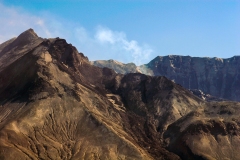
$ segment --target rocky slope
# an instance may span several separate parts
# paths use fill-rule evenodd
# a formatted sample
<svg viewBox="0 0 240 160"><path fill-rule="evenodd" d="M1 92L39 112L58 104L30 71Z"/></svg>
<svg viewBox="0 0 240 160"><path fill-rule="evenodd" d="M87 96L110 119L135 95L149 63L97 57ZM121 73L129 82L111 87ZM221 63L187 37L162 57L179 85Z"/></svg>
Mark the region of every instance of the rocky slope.
<svg viewBox="0 0 240 160"><path fill-rule="evenodd" d="M92 64L99 67L103 68L105 67L110 68L117 72L118 73L125 74L130 73L134 73L141 72L138 68L134 63L129 63L125 64L114 60L99 60L97 61L91 61L91 65Z"/></svg>
<svg viewBox="0 0 240 160"><path fill-rule="evenodd" d="M228 159L232 160L236 160L240 159L240 130L239 126L240 122L239 116L240 112L239 113L240 103L221 102L221 103L214 102L206 104L203 110L194 111L181 118L169 126L167 131L164 134L164 138L169 150L177 154L184 159L203 159L214 160L212 159L223 160Z"/></svg>
<svg viewBox="0 0 240 160"><path fill-rule="evenodd" d="M19 159L144 159L214 159L219 158L238 159L239 143L239 103L229 102L222 102L208 103L195 96L188 90L164 77L153 77L138 73L124 74L117 74L114 70L93 66L83 54L78 52L76 48L68 43L63 39L56 38L52 39L44 39L37 36L31 28L7 44L0 52L0 159L14 160ZM204 143L196 148L192 143Z"/></svg>
<svg viewBox="0 0 240 160"><path fill-rule="evenodd" d="M139 72L150 75L159 76L165 76L170 79L188 89L195 89L203 91L205 94L209 94L215 97L236 101L240 101L240 76L239 72L240 68L240 56L235 56L231 58L226 59L216 58L210 58L206 57L202 58L197 57L183 56L170 55L168 56L159 56L154 59L147 64L137 67L133 72ZM114 65L110 65L106 60L104 64L102 61L101 66L96 64L97 62L92 63L100 67L105 66L115 69ZM123 65L121 69L124 70L124 69L128 67ZM127 70L125 72L121 72L119 69L120 73L125 73Z"/></svg>
<svg viewBox="0 0 240 160"><path fill-rule="evenodd" d="M200 90L194 89L189 89L190 91L191 92L195 95L204 100L207 101L211 102L212 101L228 101L226 99L220 98L207 94L206 94Z"/></svg>

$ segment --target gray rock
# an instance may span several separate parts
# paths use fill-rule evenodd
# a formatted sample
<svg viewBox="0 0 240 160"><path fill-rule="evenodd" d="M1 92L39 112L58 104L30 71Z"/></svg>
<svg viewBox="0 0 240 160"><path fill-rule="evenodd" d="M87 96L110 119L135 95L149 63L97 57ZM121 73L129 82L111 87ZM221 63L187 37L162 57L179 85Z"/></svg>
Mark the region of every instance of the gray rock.
<svg viewBox="0 0 240 160"><path fill-rule="evenodd" d="M117 68L117 72L122 74L139 72L145 74L155 76L166 76L166 77L188 89L195 89L200 90L206 94L209 94L220 99L226 99L236 101L240 101L240 76L239 72L240 68L240 56L235 56L231 58L224 59L215 57L214 58L204 57L194 57L186 56L171 55L167 56L159 56L155 58L147 64L130 68L125 64L119 65L115 63L115 66L113 61L110 66L109 61L102 61L101 65L97 65L98 61L93 62L93 64L102 67L108 67L113 69Z"/></svg>

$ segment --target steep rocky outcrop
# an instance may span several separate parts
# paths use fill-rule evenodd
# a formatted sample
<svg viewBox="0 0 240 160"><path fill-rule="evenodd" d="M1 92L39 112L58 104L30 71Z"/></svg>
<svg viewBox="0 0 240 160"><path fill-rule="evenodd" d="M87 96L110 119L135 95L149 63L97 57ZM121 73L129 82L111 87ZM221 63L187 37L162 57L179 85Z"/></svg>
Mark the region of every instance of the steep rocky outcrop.
<svg viewBox="0 0 240 160"><path fill-rule="evenodd" d="M88 59L73 46L61 38L44 39L37 36L31 28L4 47L0 53L0 159L14 160L19 159L144 159L169 159L174 160L181 159L208 159L221 157L237 159L239 147L238 136L239 121L237 116L240 112L239 103L229 102L219 102L209 103L194 95L188 90L170 80L165 77L152 77L140 73L120 74L109 68L100 68L91 64ZM209 149L213 137L223 136L222 139L215 141L211 151L203 152ZM191 143L201 142L210 142L195 148ZM215 122L224 125L214 128ZM204 127L198 129L199 124ZM227 151L223 150L226 145ZM190 140L186 141L187 136Z"/></svg>
<svg viewBox="0 0 240 160"><path fill-rule="evenodd" d="M126 70L122 72L121 71L128 67L126 65L122 65L119 73L131 72L138 72L154 76L165 76L170 79L188 89L200 90L206 94L209 94L220 99L226 99L236 101L240 101L240 76L239 72L240 68L240 56L235 56L231 58L224 59L215 57L213 58L205 57L203 58L186 56L168 55L170 56L159 56L154 59L147 64L136 67L130 71ZM108 61L102 62L100 67L106 66L114 69L117 65L109 65ZM93 64L97 64L96 60Z"/></svg>

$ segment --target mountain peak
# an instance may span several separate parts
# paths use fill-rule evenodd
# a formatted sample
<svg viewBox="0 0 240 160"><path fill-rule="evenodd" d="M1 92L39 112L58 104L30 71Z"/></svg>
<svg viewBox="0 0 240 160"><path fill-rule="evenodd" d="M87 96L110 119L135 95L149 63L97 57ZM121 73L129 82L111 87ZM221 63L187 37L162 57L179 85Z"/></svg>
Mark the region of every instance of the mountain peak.
<svg viewBox="0 0 240 160"><path fill-rule="evenodd" d="M17 38L13 38L13 40L12 40L8 43L6 43L10 45L8 45L2 46L2 51L1 49L0 57L5 53L6 53L12 49L18 47L16 48L21 48L27 45L32 45L36 43L37 46L37 44L41 41L38 41L43 39L39 37L38 36L34 31L32 28L29 29L21 33ZM39 42L37 43L35 42Z"/></svg>
<svg viewBox="0 0 240 160"><path fill-rule="evenodd" d="M14 41L11 45L12 49L15 46L23 46L29 44L31 44L36 40L40 38L34 31L32 28L29 29L20 34Z"/></svg>
<svg viewBox="0 0 240 160"><path fill-rule="evenodd" d="M38 36L35 32L33 32L35 31L31 28L27 30L22 33L18 36L18 39L25 40L31 40L39 37Z"/></svg>

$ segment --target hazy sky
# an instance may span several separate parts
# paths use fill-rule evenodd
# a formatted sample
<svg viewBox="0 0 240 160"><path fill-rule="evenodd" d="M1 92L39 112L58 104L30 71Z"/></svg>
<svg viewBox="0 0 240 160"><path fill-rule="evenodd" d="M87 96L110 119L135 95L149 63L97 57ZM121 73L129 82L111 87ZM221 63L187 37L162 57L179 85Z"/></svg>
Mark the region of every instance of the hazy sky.
<svg viewBox="0 0 240 160"><path fill-rule="evenodd" d="M29 28L33 28L38 35L45 38L56 37L61 37L76 46L79 52L83 52L90 60L105 59L114 59L125 63L130 62L134 62L138 64L146 63L157 56L163 56L171 54L178 55L185 55L207 57L214 57L227 58L236 55L240 55L240 0L141 0L108 0L30 0L26 1L20 0L0 0L0 43L18 35Z"/></svg>

